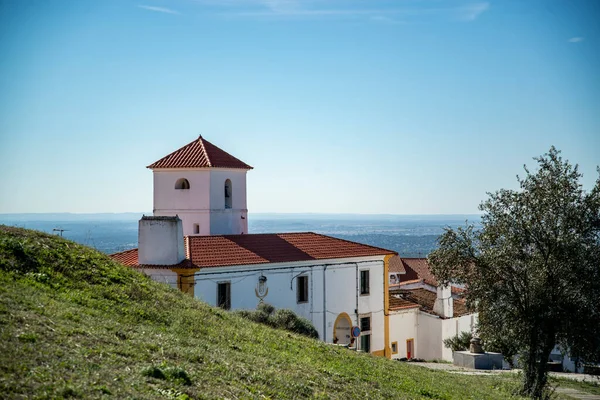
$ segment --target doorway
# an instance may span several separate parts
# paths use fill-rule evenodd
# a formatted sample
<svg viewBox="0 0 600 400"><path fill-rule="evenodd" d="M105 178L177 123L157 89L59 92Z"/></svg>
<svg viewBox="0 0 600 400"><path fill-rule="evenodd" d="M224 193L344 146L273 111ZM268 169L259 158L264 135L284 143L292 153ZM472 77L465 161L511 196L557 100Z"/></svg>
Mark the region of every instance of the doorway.
<svg viewBox="0 0 600 400"><path fill-rule="evenodd" d="M407 356L405 356L409 359L412 359L414 356L414 339L408 339L406 342L406 352Z"/></svg>

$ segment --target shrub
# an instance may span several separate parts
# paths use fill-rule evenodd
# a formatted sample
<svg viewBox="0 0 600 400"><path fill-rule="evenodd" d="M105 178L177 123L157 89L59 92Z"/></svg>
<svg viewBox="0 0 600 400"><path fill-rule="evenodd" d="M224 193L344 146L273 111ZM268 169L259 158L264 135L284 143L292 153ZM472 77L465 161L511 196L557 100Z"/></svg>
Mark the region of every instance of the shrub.
<svg viewBox="0 0 600 400"><path fill-rule="evenodd" d="M443 343L446 348L450 348L453 351L465 351L469 349L470 343L472 336L471 332L464 331L460 333L461 334L450 338L444 339Z"/></svg>
<svg viewBox="0 0 600 400"><path fill-rule="evenodd" d="M293 311L286 309L282 309L276 310L272 305L265 303L260 303L255 310L242 310L234 312L238 315L255 322L270 326L271 327L285 330L300 334L312 338L318 338L318 333L316 329L310 321L297 315Z"/></svg>

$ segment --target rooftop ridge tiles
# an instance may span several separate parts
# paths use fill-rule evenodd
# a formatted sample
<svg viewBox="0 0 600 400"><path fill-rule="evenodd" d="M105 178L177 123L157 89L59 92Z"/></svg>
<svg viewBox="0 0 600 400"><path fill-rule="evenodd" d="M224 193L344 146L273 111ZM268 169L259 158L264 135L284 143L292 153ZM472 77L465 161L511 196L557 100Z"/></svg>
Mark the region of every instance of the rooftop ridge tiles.
<svg viewBox="0 0 600 400"><path fill-rule="evenodd" d="M201 135L197 140L198 140L200 144L202 150L207 161L209 167L212 167L212 162L211 160L204 144L204 140Z"/></svg>

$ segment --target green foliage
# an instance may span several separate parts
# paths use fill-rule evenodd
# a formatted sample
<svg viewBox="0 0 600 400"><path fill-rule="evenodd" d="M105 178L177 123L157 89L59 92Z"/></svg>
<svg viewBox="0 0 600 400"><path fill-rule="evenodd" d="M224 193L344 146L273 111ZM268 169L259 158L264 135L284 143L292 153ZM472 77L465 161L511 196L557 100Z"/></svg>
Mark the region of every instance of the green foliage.
<svg viewBox="0 0 600 400"><path fill-rule="evenodd" d="M234 311L238 315L254 322L260 323L277 329L281 329L300 334L312 338L318 339L318 333L312 322L297 315L292 310L282 309L276 310L273 306L267 303L260 303L255 310L244 310Z"/></svg>
<svg viewBox="0 0 600 400"><path fill-rule="evenodd" d="M516 387L515 377L464 376L429 370L343 349L285 331L269 328L205 304L114 262L98 252L57 237L37 232L0 226L0 398L90 398L185 399L247 398L398 399L437 398L456 399L516 399L512 392Z"/></svg>
<svg viewBox="0 0 600 400"><path fill-rule="evenodd" d="M458 335L443 340L445 347L450 349L453 351L464 351L468 350L470 346L470 342L472 338L472 332L463 331Z"/></svg>
<svg viewBox="0 0 600 400"><path fill-rule="evenodd" d="M518 180L520 191L502 189L492 194L479 206L483 213L481 231L475 231L472 226L455 230L449 229L440 237L439 248L428 257L434 273L441 282L456 281L468 285L467 302L479 311L479 335L494 347L501 349L508 359L518 350L524 372L523 393L536 398L544 398L547 387L546 364L552 348L557 344L569 349L571 355L587 361L600 361L600 280L600 177L591 191L585 193L578 180L582 177L577 168L563 160L553 146L548 153L536 159L539 169L533 174L525 167L526 177Z"/></svg>

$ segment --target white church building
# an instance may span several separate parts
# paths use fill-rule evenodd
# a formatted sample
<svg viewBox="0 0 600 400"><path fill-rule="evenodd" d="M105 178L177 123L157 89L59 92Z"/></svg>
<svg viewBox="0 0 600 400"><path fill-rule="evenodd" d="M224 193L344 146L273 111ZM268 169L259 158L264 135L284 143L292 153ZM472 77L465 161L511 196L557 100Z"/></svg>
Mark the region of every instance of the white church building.
<svg viewBox="0 0 600 400"><path fill-rule="evenodd" d="M167 283L209 304L227 309L254 309L262 301L279 308L286 308L311 321L319 333L319 338L325 342L356 345L359 350L390 358L402 356L419 357L419 332L391 326L391 320L404 324L406 311L400 308L390 309L390 301L398 307L398 297L389 290L403 272L402 261L396 252L310 232L292 233L248 234L248 214L246 197L246 174L252 167L200 137L148 166L153 171L154 201L153 216L143 216L139 223L138 248L110 255L117 261L140 270L157 281ZM354 327L360 327L361 333L356 341L351 334ZM412 301L411 308L418 309L418 301ZM413 342L406 340L405 335L414 335ZM427 340L423 340L422 350L424 354Z"/></svg>

